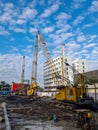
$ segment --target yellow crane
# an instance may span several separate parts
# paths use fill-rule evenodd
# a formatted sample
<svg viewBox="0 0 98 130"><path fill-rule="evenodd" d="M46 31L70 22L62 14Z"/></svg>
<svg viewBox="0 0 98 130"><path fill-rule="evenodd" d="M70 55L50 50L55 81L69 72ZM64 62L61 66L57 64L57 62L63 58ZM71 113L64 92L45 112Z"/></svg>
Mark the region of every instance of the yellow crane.
<svg viewBox="0 0 98 130"><path fill-rule="evenodd" d="M35 49L34 47L34 53L32 65L32 71L31 80L31 84L27 91L27 95L34 95L35 94L36 96L36 90L38 86L37 81L37 70L38 56L38 48L39 44L37 43L40 43L40 46L42 50L47 61L50 62L50 63L52 67L52 63L49 61L52 61L51 58L49 51L47 50L46 43L45 44L44 40L40 34L39 31L38 31L36 35L35 47L34 45ZM52 76L53 78L53 73Z"/></svg>
<svg viewBox="0 0 98 130"><path fill-rule="evenodd" d="M38 86L37 83L37 69L38 55L38 34L36 34L36 39L34 47L34 52L32 64L32 69L31 80L31 84L27 90L27 95L30 96L36 94L36 90Z"/></svg>

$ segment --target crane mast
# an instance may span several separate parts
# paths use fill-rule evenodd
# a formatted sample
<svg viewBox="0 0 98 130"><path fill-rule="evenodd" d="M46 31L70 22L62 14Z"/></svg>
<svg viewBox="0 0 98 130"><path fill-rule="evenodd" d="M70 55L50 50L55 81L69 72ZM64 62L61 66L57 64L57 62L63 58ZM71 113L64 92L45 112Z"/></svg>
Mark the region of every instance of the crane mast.
<svg viewBox="0 0 98 130"><path fill-rule="evenodd" d="M24 82L24 78L25 68L25 56L23 56L22 69L21 82L22 84Z"/></svg>
<svg viewBox="0 0 98 130"><path fill-rule="evenodd" d="M35 83L37 79L37 69L38 55L38 39L36 34L36 39L34 48L34 52L32 64L32 70L31 81L31 85L34 81Z"/></svg>
<svg viewBox="0 0 98 130"><path fill-rule="evenodd" d="M62 85L66 85L65 86L67 85L67 81L64 79L66 79L65 70L65 47L66 46L62 45L62 77L65 77L63 78L62 79Z"/></svg>

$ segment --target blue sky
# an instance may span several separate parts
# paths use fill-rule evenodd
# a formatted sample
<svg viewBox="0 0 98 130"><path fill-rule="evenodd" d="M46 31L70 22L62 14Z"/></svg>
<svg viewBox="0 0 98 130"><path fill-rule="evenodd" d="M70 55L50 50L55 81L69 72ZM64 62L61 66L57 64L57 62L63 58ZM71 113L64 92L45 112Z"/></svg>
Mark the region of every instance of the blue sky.
<svg viewBox="0 0 98 130"><path fill-rule="evenodd" d="M73 60L78 59L84 59L88 61L88 70L94 70L98 69L98 0L42 0L0 0L0 80L4 80L8 82L15 81L20 81L21 77L22 56L26 56L26 60L25 79L30 79L31 75L32 65L32 57L34 50L34 45L36 32L39 30L45 41L51 54L53 57L57 56L61 54L61 44L65 44L66 51L66 55L71 57ZM39 48L38 81L40 85L43 85L43 70L42 72L44 59L43 53L40 47Z"/></svg>

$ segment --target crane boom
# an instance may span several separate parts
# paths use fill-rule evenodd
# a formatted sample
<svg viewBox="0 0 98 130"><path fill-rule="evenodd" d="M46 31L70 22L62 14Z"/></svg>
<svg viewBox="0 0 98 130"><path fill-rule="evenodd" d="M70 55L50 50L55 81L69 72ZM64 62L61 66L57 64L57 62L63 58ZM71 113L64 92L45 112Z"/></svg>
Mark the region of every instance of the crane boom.
<svg viewBox="0 0 98 130"><path fill-rule="evenodd" d="M56 85L57 83L57 79L56 74L58 71L57 72L57 67L56 67L52 58L49 51L48 52L46 44L43 38L40 34L39 31L38 31L36 36L38 40L38 42L39 42L44 54L44 56L48 62L50 66L50 71L49 71L51 76L52 82L53 80L53 85Z"/></svg>
<svg viewBox="0 0 98 130"><path fill-rule="evenodd" d="M40 45L43 51L44 55L44 57L48 60L52 59L51 58L50 53L47 49L46 44L44 41L44 40L40 34L39 31L38 31L36 35L36 37L39 43L42 43Z"/></svg>

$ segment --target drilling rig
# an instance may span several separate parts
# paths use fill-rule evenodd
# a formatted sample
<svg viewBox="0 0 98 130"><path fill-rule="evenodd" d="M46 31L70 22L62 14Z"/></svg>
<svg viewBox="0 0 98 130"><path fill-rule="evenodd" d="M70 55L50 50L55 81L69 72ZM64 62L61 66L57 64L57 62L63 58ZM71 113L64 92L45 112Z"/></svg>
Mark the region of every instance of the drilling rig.
<svg viewBox="0 0 98 130"><path fill-rule="evenodd" d="M36 33L36 38L36 39L34 47L34 52L32 64L32 69L31 80L31 84L27 91L27 95L29 96L34 95L36 95L36 90L38 86L37 83L37 69L38 55L38 38L37 37L38 37Z"/></svg>
<svg viewBox="0 0 98 130"><path fill-rule="evenodd" d="M43 52L45 59L49 62L50 66L50 68L51 70L52 69L52 72L50 69L50 72L51 78L53 81L55 85L56 76L57 72L55 71L56 69L56 66L55 69L53 69L51 68L54 68L51 66L55 66L49 51L47 50L46 43L45 44L43 37L40 35L39 30L36 35L36 39L34 48L34 52L32 66L32 71L31 80L31 84L28 90L27 91L27 95L34 95L35 94L36 96L36 90L38 86L37 83L37 70L38 56L38 47L40 42L40 46Z"/></svg>

